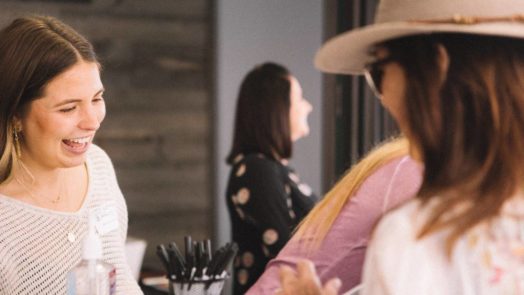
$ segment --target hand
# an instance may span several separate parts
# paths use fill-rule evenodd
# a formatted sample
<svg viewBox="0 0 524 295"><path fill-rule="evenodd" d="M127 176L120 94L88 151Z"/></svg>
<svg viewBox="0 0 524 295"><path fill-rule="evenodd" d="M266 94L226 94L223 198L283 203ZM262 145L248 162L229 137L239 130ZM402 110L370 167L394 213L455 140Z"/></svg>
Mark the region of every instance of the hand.
<svg viewBox="0 0 524 295"><path fill-rule="evenodd" d="M336 295L341 285L340 279L336 278L329 281L322 287L319 277L316 273L315 268L312 262L308 260L304 260L297 263L297 270L296 272L291 268L287 266L282 266L280 270L280 276L281 288L274 295L294 295L298 294L309 295Z"/></svg>

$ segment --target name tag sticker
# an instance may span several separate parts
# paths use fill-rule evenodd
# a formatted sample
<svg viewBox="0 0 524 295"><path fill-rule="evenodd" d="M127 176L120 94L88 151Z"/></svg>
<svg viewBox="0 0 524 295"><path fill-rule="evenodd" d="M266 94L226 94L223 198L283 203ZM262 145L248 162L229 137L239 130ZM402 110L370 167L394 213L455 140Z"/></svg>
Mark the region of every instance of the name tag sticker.
<svg viewBox="0 0 524 295"><path fill-rule="evenodd" d="M118 229L118 217L117 212L115 206L109 205L107 206L103 206L97 207L93 209L93 214L95 218L95 226L97 231L99 235L104 235L110 232Z"/></svg>

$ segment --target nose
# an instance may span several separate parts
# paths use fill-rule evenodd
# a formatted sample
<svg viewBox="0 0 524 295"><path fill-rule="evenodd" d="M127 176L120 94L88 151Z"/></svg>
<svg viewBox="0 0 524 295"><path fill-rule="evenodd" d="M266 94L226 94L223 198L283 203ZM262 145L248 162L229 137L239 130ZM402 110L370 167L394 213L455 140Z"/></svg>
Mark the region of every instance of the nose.
<svg viewBox="0 0 524 295"><path fill-rule="evenodd" d="M304 99L304 100L306 104L306 108L308 113L312 112L313 111L313 107L311 103L308 100Z"/></svg>
<svg viewBox="0 0 524 295"><path fill-rule="evenodd" d="M93 131L96 131L100 126L101 121L99 111L95 108L91 106L85 108L81 115L79 127L82 129Z"/></svg>

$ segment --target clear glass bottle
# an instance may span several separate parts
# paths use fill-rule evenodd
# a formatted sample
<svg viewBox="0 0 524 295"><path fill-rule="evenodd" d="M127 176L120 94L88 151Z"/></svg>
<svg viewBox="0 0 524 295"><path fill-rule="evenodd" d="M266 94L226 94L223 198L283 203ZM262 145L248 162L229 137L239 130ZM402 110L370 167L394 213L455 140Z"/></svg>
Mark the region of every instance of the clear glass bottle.
<svg viewBox="0 0 524 295"><path fill-rule="evenodd" d="M94 217L89 215L89 232L84 240L83 253L83 260L71 270L68 276L68 295L111 295L115 294L116 280L116 270L114 266L102 261L102 244L95 230Z"/></svg>

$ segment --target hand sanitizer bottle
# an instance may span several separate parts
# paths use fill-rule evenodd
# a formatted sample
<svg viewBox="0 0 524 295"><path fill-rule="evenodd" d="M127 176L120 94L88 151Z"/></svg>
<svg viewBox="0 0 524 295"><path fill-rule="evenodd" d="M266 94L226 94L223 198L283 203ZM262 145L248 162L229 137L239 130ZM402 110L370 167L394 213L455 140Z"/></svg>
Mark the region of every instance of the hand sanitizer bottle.
<svg viewBox="0 0 524 295"><path fill-rule="evenodd" d="M116 294L116 271L115 267L102 261L102 243L95 230L94 217L90 213L89 218L89 230L87 235L84 240L83 251L83 260L71 270L68 276L68 295L111 295Z"/></svg>

